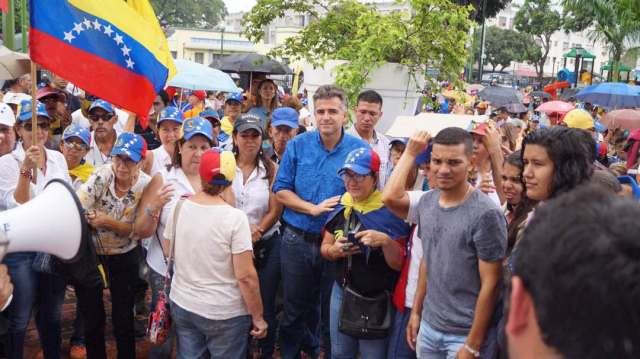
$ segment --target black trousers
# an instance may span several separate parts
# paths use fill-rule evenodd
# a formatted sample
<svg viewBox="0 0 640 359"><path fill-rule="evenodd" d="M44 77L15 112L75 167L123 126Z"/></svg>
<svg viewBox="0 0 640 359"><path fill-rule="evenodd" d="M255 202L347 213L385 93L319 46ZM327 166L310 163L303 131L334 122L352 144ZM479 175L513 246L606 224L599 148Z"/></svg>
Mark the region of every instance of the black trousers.
<svg viewBox="0 0 640 359"><path fill-rule="evenodd" d="M135 293L134 288L138 280L139 247L124 254L104 256L99 256L99 263L103 264L108 283L111 296L113 329L117 347L117 359L128 359L135 358L134 315L133 310ZM103 289L102 285L88 287L80 285L75 287L77 298L84 322L86 347L88 359L106 359L105 336L105 311L103 299Z"/></svg>

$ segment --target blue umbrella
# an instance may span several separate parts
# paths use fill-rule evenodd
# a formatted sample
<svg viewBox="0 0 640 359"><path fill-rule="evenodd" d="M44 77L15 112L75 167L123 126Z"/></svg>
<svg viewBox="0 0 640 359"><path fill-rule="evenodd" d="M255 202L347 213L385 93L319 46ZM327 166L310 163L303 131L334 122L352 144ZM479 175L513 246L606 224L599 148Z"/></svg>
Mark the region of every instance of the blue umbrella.
<svg viewBox="0 0 640 359"><path fill-rule="evenodd" d="M176 67L177 73L172 79L167 82L167 86L171 86L181 88L193 90L203 90L218 91L236 93L241 91L235 84L232 78L227 74L223 72L195 62L186 60L174 60Z"/></svg>
<svg viewBox="0 0 640 359"><path fill-rule="evenodd" d="M576 98L582 101L608 108L631 108L640 107L640 86L634 86L623 83L612 83L608 82L589 86L584 88L575 95Z"/></svg>

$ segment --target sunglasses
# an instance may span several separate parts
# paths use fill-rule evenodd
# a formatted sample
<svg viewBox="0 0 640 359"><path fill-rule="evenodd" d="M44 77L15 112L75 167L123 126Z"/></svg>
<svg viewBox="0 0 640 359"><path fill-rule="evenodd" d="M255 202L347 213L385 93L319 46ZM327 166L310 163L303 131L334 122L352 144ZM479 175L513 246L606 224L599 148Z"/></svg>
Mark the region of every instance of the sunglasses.
<svg viewBox="0 0 640 359"><path fill-rule="evenodd" d="M55 96L49 96L47 97L41 98L39 101L45 104L49 104L58 102L60 100L59 97Z"/></svg>
<svg viewBox="0 0 640 359"><path fill-rule="evenodd" d="M47 130L50 128L50 124L47 122L38 122L37 125L41 130ZM33 128L32 123L30 122L26 123L24 125L25 130L31 132Z"/></svg>
<svg viewBox="0 0 640 359"><path fill-rule="evenodd" d="M63 142L66 149L70 150L83 151L88 149L88 145L84 144L84 143L64 142Z"/></svg>
<svg viewBox="0 0 640 359"><path fill-rule="evenodd" d="M93 122L97 122L101 120L104 122L107 122L111 120L114 116L114 114L110 113L106 113L102 115L89 114L89 119Z"/></svg>

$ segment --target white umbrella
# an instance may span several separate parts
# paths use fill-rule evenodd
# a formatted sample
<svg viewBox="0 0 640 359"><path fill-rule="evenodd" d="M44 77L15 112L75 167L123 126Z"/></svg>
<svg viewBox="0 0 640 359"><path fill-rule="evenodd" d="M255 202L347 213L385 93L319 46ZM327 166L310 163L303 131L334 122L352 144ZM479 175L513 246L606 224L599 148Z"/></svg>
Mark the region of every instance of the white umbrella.
<svg viewBox="0 0 640 359"><path fill-rule="evenodd" d="M192 61L184 60L174 60L176 66L177 72L175 76L167 82L167 86L171 86L181 88L193 90L204 90L228 92L242 92L235 84L232 78L227 74L221 71Z"/></svg>
<svg viewBox="0 0 640 359"><path fill-rule="evenodd" d="M435 136L442 130L448 127L457 127L465 130L469 128L472 122L482 123L487 121L487 116L462 115L450 114L428 113L420 113L419 115L413 116L398 116L391 127L386 133L390 137L411 137L416 131L421 130L429 132L431 136Z"/></svg>
<svg viewBox="0 0 640 359"><path fill-rule="evenodd" d="M5 80L14 79L30 72L30 59L28 55L23 53L12 51L4 46L0 46L0 80Z"/></svg>

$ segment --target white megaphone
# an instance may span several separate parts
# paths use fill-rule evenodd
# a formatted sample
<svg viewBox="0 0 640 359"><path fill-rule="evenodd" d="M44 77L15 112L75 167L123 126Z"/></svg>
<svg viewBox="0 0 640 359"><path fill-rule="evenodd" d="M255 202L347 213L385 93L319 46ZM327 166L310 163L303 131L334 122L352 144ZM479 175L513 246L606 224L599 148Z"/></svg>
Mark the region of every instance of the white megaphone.
<svg viewBox="0 0 640 359"><path fill-rule="evenodd" d="M72 262L78 253L82 242L90 239L90 231L84 215L84 210L72 187L62 180L54 179L47 183L44 190L37 196L23 205L0 213L0 261L6 253L21 252L43 252L56 256L64 262Z"/></svg>

